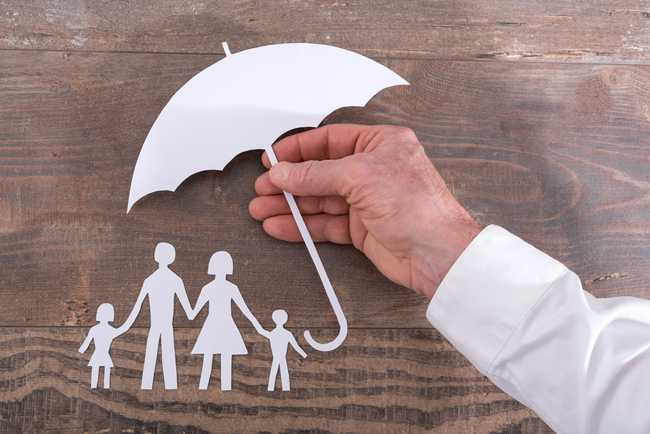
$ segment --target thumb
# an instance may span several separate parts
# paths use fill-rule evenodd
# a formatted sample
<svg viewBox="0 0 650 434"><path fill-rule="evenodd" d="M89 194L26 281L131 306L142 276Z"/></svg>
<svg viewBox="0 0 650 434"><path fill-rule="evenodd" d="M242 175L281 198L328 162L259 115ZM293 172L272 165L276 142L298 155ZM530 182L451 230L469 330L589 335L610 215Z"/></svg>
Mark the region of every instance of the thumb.
<svg viewBox="0 0 650 434"><path fill-rule="evenodd" d="M298 163L280 162L273 166L270 170L269 174L271 182L277 187L290 193L300 196L330 196L334 195L345 196L347 190L346 185L349 178L347 173L348 165L345 158L344 159L330 160L308 161Z"/></svg>

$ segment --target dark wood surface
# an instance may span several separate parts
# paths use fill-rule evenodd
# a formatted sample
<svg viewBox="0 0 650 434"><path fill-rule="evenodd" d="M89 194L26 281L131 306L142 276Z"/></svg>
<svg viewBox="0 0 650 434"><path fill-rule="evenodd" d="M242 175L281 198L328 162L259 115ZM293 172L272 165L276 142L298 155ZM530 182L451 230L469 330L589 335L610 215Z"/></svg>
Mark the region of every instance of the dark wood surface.
<svg viewBox="0 0 650 434"><path fill-rule="evenodd" d="M184 1L166 0L144 3L87 1L3 0L3 12L0 16L0 47L11 49L30 49L186 53L222 53L221 41L229 41L231 49L238 51L263 44L298 41L334 44L371 55L404 58L485 59L609 63L646 63L650 57L647 48L650 41L650 15L647 2L642 0L593 0L589 1L529 0L522 1L494 0L477 2L472 0L406 1L383 0L359 1L275 0L272 6L258 0L214 1Z"/></svg>
<svg viewBox="0 0 650 434"><path fill-rule="evenodd" d="M311 352L308 359L291 358L293 391L269 393L264 388L271 354L240 317L251 356L235 359L234 392L197 391L200 359L189 355L197 326L176 315L180 390L166 393L158 380L153 392L139 391L146 319L114 344L113 390L89 390L88 356L75 352L100 302L114 303L118 322L124 318L152 264L152 250L158 240L168 240L178 248L175 269L183 276L192 301L207 280L206 267L211 252L225 248L235 256L235 279L253 311L268 326L273 308L284 307L290 314L289 326L298 334L308 327L321 337L335 334L336 323L303 246L271 241L246 213L254 179L262 170L257 152L244 154L222 172L192 176L176 193L158 193L144 200L127 216L125 210L131 172L148 128L173 92L198 71L222 57L220 42L228 39L233 52L267 43L298 41L329 43L363 52L402 74L413 85L384 91L365 108L340 109L325 122L391 123L413 127L455 194L482 223L500 223L566 263L581 276L587 289L600 296L650 296L650 99L650 6L638 1L578 2L543 1L425 2L182 2L146 3L83 1L57 2L0 1L0 395L0 433L39 432L197 432L542 433L551 432L534 414L493 387L425 321L426 300L388 282L355 249L324 244L319 248L352 327L346 345L332 353Z"/></svg>

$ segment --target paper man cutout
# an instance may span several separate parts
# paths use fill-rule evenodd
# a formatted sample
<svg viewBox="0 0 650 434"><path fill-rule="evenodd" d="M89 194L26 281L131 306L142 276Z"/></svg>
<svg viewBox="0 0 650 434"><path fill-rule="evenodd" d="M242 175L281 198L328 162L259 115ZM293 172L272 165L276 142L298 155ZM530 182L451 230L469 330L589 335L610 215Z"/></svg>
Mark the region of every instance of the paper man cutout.
<svg viewBox="0 0 650 434"><path fill-rule="evenodd" d="M232 365L232 355L246 355L248 352L241 335L232 317L231 306L233 301L260 334L267 333L262 327L247 306L237 286L226 280L226 276L233 274L233 262L231 256L225 251L213 253L208 266L208 274L213 275L215 279L203 287L193 311L191 319L195 317L207 303L208 307L208 314L195 344L192 350L192 354L203 354L203 363L199 386L199 390L206 390L208 386L212 369L213 356L220 353L221 365L221 391L231 391Z"/></svg>
<svg viewBox="0 0 650 434"><path fill-rule="evenodd" d="M152 389L155 368L157 360L159 342L161 348L164 383L166 389L177 389L177 380L174 335L173 330L174 300L178 298L188 318L193 319L193 312L184 287L183 280L167 267L175 260L175 248L170 244L162 242L156 246L154 257L159 266L157 270L145 279L137 300L129 316L122 327L130 328L139 314L145 298L149 297L150 315L150 327L146 345L146 351L141 383L141 388L147 390Z"/></svg>
<svg viewBox="0 0 650 434"><path fill-rule="evenodd" d="M299 127L317 127L331 111L348 106L363 106L378 92L391 86L408 84L404 79L379 63L354 52L326 45L297 43L264 46L232 54L225 45L225 58L200 72L178 90L161 112L148 134L137 161L132 180L127 211L143 196L156 191L173 191L188 177L197 172L208 170L222 170L236 155L249 150L262 149L266 151L272 164L278 163L271 144L285 132ZM347 321L314 244L292 195L284 192L293 215L341 328L334 341L322 344L314 340L308 330L304 332L305 339L314 348L321 351L330 351L341 345L347 335Z"/></svg>
<svg viewBox="0 0 650 434"><path fill-rule="evenodd" d="M90 329L88 334L78 350L81 353L85 353L92 340L95 348L88 365L92 367L91 374L91 388L95 389L97 386L100 368L104 367L103 386L106 389L110 388L110 375L113 364L110 354L110 349L113 339L127 331L128 327L123 326L116 328L108 324L114 320L114 306L108 303L103 303L98 307L96 315L97 324Z"/></svg>
<svg viewBox="0 0 650 434"><path fill-rule="evenodd" d="M275 310L272 315L272 318L277 327L273 331L262 333L269 339L273 357L272 364L269 376L268 391L274 391L278 370L280 370L281 377L282 391L290 391L290 382L286 357L287 355L288 346L291 345L304 359L308 356L299 345L292 333L288 330L284 328L284 324L287 322L288 316L285 310Z"/></svg>

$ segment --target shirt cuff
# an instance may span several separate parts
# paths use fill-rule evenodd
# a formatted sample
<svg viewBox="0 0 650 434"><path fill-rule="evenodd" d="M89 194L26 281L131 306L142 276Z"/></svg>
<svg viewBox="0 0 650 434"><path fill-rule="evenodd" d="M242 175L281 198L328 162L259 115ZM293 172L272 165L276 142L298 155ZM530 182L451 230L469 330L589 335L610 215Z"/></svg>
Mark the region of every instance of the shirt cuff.
<svg viewBox="0 0 650 434"><path fill-rule="evenodd" d="M481 372L487 375L495 359L510 337L553 282L569 270L562 264L499 226L492 225L485 228L469 245L449 271L430 302L426 315L430 323Z"/></svg>

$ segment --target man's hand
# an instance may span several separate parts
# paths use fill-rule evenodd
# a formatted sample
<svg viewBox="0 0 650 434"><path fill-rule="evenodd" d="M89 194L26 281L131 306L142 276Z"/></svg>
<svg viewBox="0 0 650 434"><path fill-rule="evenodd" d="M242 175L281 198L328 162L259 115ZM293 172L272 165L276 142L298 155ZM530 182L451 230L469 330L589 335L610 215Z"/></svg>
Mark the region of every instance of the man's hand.
<svg viewBox="0 0 650 434"><path fill-rule="evenodd" d="M287 241L302 241L281 190L297 195L297 202L314 241L326 241L343 244L351 243L365 254L385 276L430 298L454 262L480 230L479 226L455 199L426 155L416 136L410 129L390 126L331 125L283 138L273 148L280 162L257 179L255 187L258 196L250 202L249 211L254 218L263 221L263 228L270 236ZM267 156L263 155L263 165L271 167Z"/></svg>

